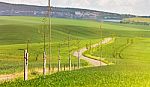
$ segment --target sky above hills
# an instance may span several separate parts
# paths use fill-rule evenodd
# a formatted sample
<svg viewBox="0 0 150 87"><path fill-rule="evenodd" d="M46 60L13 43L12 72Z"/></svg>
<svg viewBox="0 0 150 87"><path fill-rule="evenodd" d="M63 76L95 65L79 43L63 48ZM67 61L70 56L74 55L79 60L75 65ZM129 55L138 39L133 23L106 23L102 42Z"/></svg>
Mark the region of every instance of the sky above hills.
<svg viewBox="0 0 150 87"><path fill-rule="evenodd" d="M102 11L112 12L126 14L130 14L141 15L150 16L150 0L51 0L51 5L53 6L62 7L66 7L81 8L97 10ZM0 0L0 2L6 2L18 4L25 4L36 5L40 5L44 6L47 5L48 0Z"/></svg>

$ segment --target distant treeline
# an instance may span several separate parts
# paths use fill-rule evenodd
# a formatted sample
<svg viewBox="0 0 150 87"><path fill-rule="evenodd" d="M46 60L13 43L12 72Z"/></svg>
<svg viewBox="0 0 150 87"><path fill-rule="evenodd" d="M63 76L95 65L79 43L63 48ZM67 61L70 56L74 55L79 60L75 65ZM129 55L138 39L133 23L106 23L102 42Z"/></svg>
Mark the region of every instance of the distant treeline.
<svg viewBox="0 0 150 87"><path fill-rule="evenodd" d="M125 14L120 14L107 12L92 10L85 9L73 8L66 8L56 7L52 7L51 10L51 17L62 18L80 19L84 19L97 20L97 21L113 19L114 20L121 20L125 18L130 18L135 17L135 15ZM46 6L38 6L30 5L16 4L12 4L0 2L0 16L46 16L48 9L48 7Z"/></svg>

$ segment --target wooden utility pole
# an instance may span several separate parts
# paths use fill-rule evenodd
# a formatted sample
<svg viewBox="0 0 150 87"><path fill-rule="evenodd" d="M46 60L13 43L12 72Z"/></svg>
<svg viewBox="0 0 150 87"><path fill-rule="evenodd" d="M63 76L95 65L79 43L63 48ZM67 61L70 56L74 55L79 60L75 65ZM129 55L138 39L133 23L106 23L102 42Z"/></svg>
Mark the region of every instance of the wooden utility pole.
<svg viewBox="0 0 150 87"><path fill-rule="evenodd" d="M58 50L58 73L60 70L60 66L61 68L60 62L61 64L60 52L60 45L59 43Z"/></svg>
<svg viewBox="0 0 150 87"><path fill-rule="evenodd" d="M71 70L71 56L70 43L70 31L68 34L68 50L69 62L69 70Z"/></svg>
<svg viewBox="0 0 150 87"><path fill-rule="evenodd" d="M51 63L52 51L52 47L51 49L52 45L51 47L52 37L51 33L52 35L51 31L52 33L51 23L51 2L52 1L48 0L48 16L49 22L48 20L49 24L48 26L49 30L49 38L48 36L49 40L49 73L51 73Z"/></svg>

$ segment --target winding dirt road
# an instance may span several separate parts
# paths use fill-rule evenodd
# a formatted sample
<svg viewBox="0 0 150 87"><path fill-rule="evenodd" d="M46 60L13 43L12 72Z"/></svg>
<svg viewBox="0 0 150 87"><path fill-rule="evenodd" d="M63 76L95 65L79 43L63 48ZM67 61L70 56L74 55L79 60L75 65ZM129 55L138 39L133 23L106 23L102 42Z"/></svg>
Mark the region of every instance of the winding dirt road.
<svg viewBox="0 0 150 87"><path fill-rule="evenodd" d="M86 47L85 47L83 48L79 51L80 60L81 59L82 59L86 61L92 65L95 66L106 66L107 64L103 62L93 59L86 57L82 54L86 51L87 51ZM114 39L112 38L105 38L103 41L98 43L91 46L93 48L99 46L101 44L105 44L109 43ZM78 51L75 51L73 54L74 56L78 58Z"/></svg>

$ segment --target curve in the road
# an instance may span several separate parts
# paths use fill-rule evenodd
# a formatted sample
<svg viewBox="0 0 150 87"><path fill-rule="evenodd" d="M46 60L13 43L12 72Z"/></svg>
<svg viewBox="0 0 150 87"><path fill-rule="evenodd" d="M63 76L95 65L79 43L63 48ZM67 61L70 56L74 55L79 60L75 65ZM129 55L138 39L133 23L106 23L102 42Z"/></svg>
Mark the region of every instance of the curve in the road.
<svg viewBox="0 0 150 87"><path fill-rule="evenodd" d="M86 61L92 65L93 66L106 66L107 64L101 61L89 58L83 55L84 52L87 51L86 47L85 47L81 49L80 49L79 53L80 59L82 59ZM114 38L105 38L105 39L101 41L103 42L100 42L91 46L93 48L98 46L102 44L106 44L111 42L113 39ZM72 54L76 57L78 57L78 51L76 51Z"/></svg>

